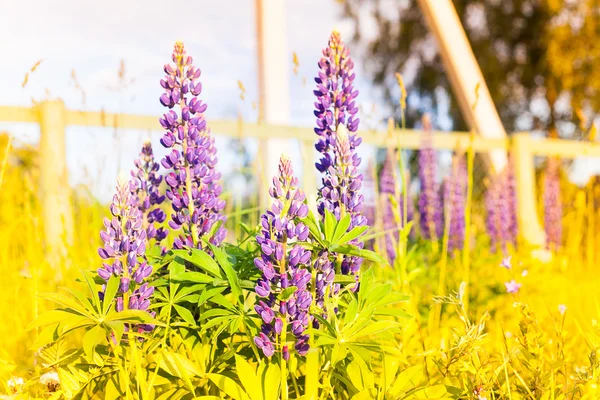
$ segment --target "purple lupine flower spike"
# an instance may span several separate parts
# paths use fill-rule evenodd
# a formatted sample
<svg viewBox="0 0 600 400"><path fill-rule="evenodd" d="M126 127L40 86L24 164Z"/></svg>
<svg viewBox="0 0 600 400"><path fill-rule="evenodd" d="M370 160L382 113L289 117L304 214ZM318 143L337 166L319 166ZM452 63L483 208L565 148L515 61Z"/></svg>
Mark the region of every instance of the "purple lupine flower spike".
<svg viewBox="0 0 600 400"><path fill-rule="evenodd" d="M548 161L544 178L544 190L543 194L544 208L544 226L547 238L547 247L556 251L562 244L562 201L560 191L560 186L559 163L557 159L551 158Z"/></svg>
<svg viewBox="0 0 600 400"><path fill-rule="evenodd" d="M444 184L443 197L444 209L450 212L449 240L448 245L448 250L451 254L455 250L459 250L463 248L464 243L465 221L465 206L467 187L467 172L464 157L455 156L452 167L452 174L445 180Z"/></svg>
<svg viewBox="0 0 600 400"><path fill-rule="evenodd" d="M157 245L166 238L168 232L165 228L160 226L166 219L166 213L160 208L160 204L164 201L165 196L160 194L159 188L163 178L158 174L159 164L154 158L151 142L149 140L144 143L138 159L134 160L135 168L131 173L133 178L131 182L131 188L134 193L139 199L138 206L142 213L143 221L143 226L146 231L148 240L155 239Z"/></svg>
<svg viewBox="0 0 600 400"><path fill-rule="evenodd" d="M254 308L263 321L260 335L254 338L254 342L263 352L266 357L270 357L279 350L284 358L289 357L288 332L293 336L294 348L299 355L305 355L308 351L308 336L305 332L309 322L309 309L313 299L308 287L312 277L308 269L311 262L311 253L299 245L293 245L291 241L306 241L310 230L299 220L309 215L303 191L297 188L299 180L294 175L289 158L282 156L279 163L278 175L273 178L273 184L268 192L273 199L272 207L261 216L261 231L256 240L261 250L261 256L254 259L254 265L263 273L254 290L260 299ZM296 288L293 294L285 300L278 298L278 293L292 287ZM279 349L273 345L277 342L281 344ZM280 336L280 340L276 340L276 336Z"/></svg>
<svg viewBox="0 0 600 400"><path fill-rule="evenodd" d="M338 129L335 146L333 163L328 169L322 180L323 186L319 192L318 209L321 216L325 218L325 210L329 211L339 220L347 214L352 218L348 230L367 224L366 218L362 215L363 201L364 197L360 192L363 177L358 171L357 164L355 164L356 154L352 150L348 133L341 125ZM362 258L354 256L344 256L341 265L341 274L354 274L358 278ZM362 248L364 243L356 238L352 243Z"/></svg>
<svg viewBox="0 0 600 400"><path fill-rule="evenodd" d="M438 185L436 181L437 159L435 150L432 146L432 141L431 122L426 114L423 118L424 137L422 145L419 151L418 159L419 163L419 176L421 187L418 204L419 206L421 233L425 239L437 240L441 236L443 227L443 215L442 211Z"/></svg>
<svg viewBox="0 0 600 400"><path fill-rule="evenodd" d="M510 170L506 169L492 177L485 195L485 200L487 212L486 226L491 242L491 248L493 252L497 252L500 247L505 255L508 250L508 244L515 246L517 230L515 213L516 211L516 204L515 193L511 188Z"/></svg>
<svg viewBox="0 0 600 400"><path fill-rule="evenodd" d="M314 93L317 97L315 114L317 118L315 131L319 137L315 148L323 155L315 167L323 174L322 185L318 194L318 209L321 219L325 218L325 210L329 210L338 220L349 214L351 218L349 229L367 224L366 218L361 214L364 198L360 193L363 176L357 172L361 161L356 151L362 140L359 136L353 133L357 131L359 123L357 116L358 108L355 100L358 94L353 85L354 78L353 63L339 33L334 31L331 35L327 46L323 51L323 56L319 62L319 72L315 80L317 87ZM318 270L316 281L316 304L324 308L324 297L327 292L334 295L340 287L333 284L336 268L333 261L340 262L339 271L343 274L354 274L357 282L362 258L354 256L345 256L339 257L335 254L322 253L315 262L314 268ZM357 238L351 243L362 248L364 244Z"/></svg>
<svg viewBox="0 0 600 400"><path fill-rule="evenodd" d="M117 191L113 198L110 210L112 215L112 219L104 218L104 230L99 234L104 245L98 249L98 253L104 261L101 268L97 272L103 280L108 281L113 275L120 278L119 289L115 306L118 312L126 308L144 310L148 310L150 297L154 289L143 282L152 274L152 267L145 262L143 257L145 253L147 241L147 232L143 225L143 214L139 207L139 199L130 191L133 183L120 178L117 184ZM138 329L151 330L151 327L139 326ZM123 300L129 299L128 304Z"/></svg>
<svg viewBox="0 0 600 400"><path fill-rule="evenodd" d="M322 155L322 159L315 165L320 172L325 173L332 164L336 133L338 126L343 125L351 133L356 132L360 119L356 116L358 109L355 100L359 91L354 89L353 83L355 76L353 70L354 64L349 55L349 51L342 42L340 34L334 31L330 37L328 45L323 51L323 56L319 62L319 72L315 80L317 87L314 92L317 97L315 114L317 126L314 131L320 136L315 147ZM352 152L363 140L357 135L350 135L350 145ZM360 162L360 158L353 154L353 159L356 167Z"/></svg>
<svg viewBox="0 0 600 400"><path fill-rule="evenodd" d="M399 235L398 226L402 227L404 222L403 214L404 212L404 196L399 191L399 182L397 182L395 171L395 165L393 153L388 153L384 162L380 175L380 192L382 197L384 214L383 215L383 227L386 232L385 239L386 252L391 265L393 265L396 255L396 247L399 240ZM410 198L407 205L407 222L412 220L414 212ZM393 210L393 203L390 198L391 195L399 208L397 214L401 220L396 222L396 216Z"/></svg>
<svg viewBox="0 0 600 400"><path fill-rule="evenodd" d="M168 187L166 193L172 204L172 211L169 226L180 233L174 240L174 248L192 247L203 248L203 239L218 246L227 234L223 226L225 218L222 214L225 203L219 196L222 188L218 182L220 176L215 169L217 158L213 140L209 133L204 116L207 106L198 97L203 89L199 80L200 70L192 64L192 57L187 55L181 42L176 42L171 60L175 63L165 65L166 76L160 82L165 91L160 98L160 102L169 109L159 121L166 131L161 140L162 145L171 151L162 160L163 167L171 171L164 177Z"/></svg>

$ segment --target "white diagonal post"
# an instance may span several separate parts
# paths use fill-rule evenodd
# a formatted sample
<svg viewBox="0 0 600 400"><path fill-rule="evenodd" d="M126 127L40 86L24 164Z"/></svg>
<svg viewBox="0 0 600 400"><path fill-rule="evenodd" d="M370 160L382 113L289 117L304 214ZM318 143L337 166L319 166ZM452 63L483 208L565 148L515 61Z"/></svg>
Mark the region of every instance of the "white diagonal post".
<svg viewBox="0 0 600 400"><path fill-rule="evenodd" d="M470 127L483 137L494 139L503 139L507 136L476 59L455 8L451 0L419 0L420 7L437 41L441 55L455 95L458 100L462 113ZM527 229L522 230L523 239L530 244L537 245L544 242L543 231L536 215L530 212L535 209L535 185L526 186L519 183L529 180L517 178L517 186L519 199L517 212L519 220L526 223ZM497 172L502 171L507 165L507 155L505 149L490 150L484 158L489 168ZM527 168L531 163L520 163ZM517 174L523 172L516 168ZM475 92L478 85L480 90Z"/></svg>
<svg viewBox="0 0 600 400"><path fill-rule="evenodd" d="M288 125L290 120L289 65L289 59L286 47L286 30L285 1L281 0L256 0L256 18L258 70L259 110L259 122L276 125ZM257 157L261 160L263 184L268 186L276 173L279 158L282 153L289 153L291 148L289 139L275 138L261 140ZM266 194L266 189L260 191ZM264 205L264 201L260 202Z"/></svg>

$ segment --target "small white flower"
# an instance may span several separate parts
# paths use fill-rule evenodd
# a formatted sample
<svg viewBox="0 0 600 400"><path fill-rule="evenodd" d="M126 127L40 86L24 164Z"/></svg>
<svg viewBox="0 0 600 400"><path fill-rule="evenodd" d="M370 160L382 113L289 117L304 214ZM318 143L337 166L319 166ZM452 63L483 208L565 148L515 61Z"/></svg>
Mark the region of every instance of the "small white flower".
<svg viewBox="0 0 600 400"><path fill-rule="evenodd" d="M52 371L42 375L40 378L40 383L47 386L49 391L54 393L60 384L60 380L58 375L56 372Z"/></svg>
<svg viewBox="0 0 600 400"><path fill-rule="evenodd" d="M559 312L562 316L563 315L566 313L567 309L568 309L566 305L562 304L561 303L558 307Z"/></svg>
<svg viewBox="0 0 600 400"><path fill-rule="evenodd" d="M18 377L14 377L10 379L9 379L7 383L8 386L12 394L17 394L22 392L24 385L24 381L22 378Z"/></svg>
<svg viewBox="0 0 600 400"><path fill-rule="evenodd" d="M523 270L521 275L524 277L528 275L528 270L526 269L524 270Z"/></svg>

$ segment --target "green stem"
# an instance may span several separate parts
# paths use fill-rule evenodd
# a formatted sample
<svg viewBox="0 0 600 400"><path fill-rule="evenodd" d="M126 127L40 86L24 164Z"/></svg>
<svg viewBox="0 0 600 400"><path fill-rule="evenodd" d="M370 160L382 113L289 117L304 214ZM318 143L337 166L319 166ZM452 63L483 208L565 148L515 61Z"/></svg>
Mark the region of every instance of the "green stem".
<svg viewBox="0 0 600 400"><path fill-rule="evenodd" d="M474 151L473 144L475 132L472 130L470 134L470 138L467 156L467 172L468 177L467 196L465 207L465 228L464 247L462 255L462 261L464 269L464 276L463 280L466 284L465 293L463 301L466 313L468 312L469 302L470 274L471 232L471 213L472 203L473 181L474 155Z"/></svg>

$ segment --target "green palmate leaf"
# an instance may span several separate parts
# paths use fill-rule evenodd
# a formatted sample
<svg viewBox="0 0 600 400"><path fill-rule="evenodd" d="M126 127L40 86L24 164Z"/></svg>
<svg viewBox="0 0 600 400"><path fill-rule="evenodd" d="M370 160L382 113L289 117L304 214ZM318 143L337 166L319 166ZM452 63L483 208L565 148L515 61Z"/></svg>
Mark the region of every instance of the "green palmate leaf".
<svg viewBox="0 0 600 400"><path fill-rule="evenodd" d="M389 389L389 394L394 398L398 398L411 390L415 388L423 382L425 377L423 365L416 365L406 369L399 374L396 378L390 390ZM390 377L385 378L389 379Z"/></svg>
<svg viewBox="0 0 600 400"><path fill-rule="evenodd" d="M204 376L202 368L181 354L164 350L159 364L161 369L170 375L182 379L186 375L189 379L190 374L200 377Z"/></svg>
<svg viewBox="0 0 600 400"><path fill-rule="evenodd" d="M44 347L58 340L60 336L59 333L59 327L58 323L50 325L45 327L40 331L30 349L36 351L42 347Z"/></svg>
<svg viewBox="0 0 600 400"><path fill-rule="evenodd" d="M250 400L250 398L242 388L232 379L224 375L212 373L207 374L207 376L212 382L216 384L219 389L227 395L231 397L236 400Z"/></svg>
<svg viewBox="0 0 600 400"><path fill-rule="evenodd" d="M101 307L100 300L96 286L96 285L92 277L90 272L86 271L83 271L83 275L86 282L88 286L88 288L92 297L92 300L95 305L97 314L98 313L100 313Z"/></svg>
<svg viewBox="0 0 600 400"><path fill-rule="evenodd" d="M107 314L110 307L111 306L116 295L119 287L119 278L113 275L109 279L106 285L106 288L102 306L102 314L105 315Z"/></svg>
<svg viewBox="0 0 600 400"><path fill-rule="evenodd" d="M301 219L302 223L304 223L309 229L310 234L311 232L311 237L320 244L323 245L325 244L322 241L322 233L317 219L313 213L310 210L306 218Z"/></svg>
<svg viewBox="0 0 600 400"><path fill-rule="evenodd" d="M256 371L255 367L251 366L244 358L236 354L235 357L236 365L236 373L251 400L261 400L264 398L262 389L262 385L258 385L258 379L256 375Z"/></svg>
<svg viewBox="0 0 600 400"><path fill-rule="evenodd" d="M174 273L171 277L174 282L188 282L200 284L209 284L213 283L215 278L201 272L189 271L180 272Z"/></svg>
<svg viewBox="0 0 600 400"><path fill-rule="evenodd" d="M348 332L344 332L344 336L350 341L356 341L361 338L377 334L390 329L394 329L399 327L398 323L394 321L383 321L379 321L369 322L365 324L359 329L352 329Z"/></svg>
<svg viewBox="0 0 600 400"><path fill-rule="evenodd" d="M35 329L39 327L48 325L53 324L58 324L66 319L77 315L68 310L60 309L54 309L46 312L42 314L28 325L27 330Z"/></svg>
<svg viewBox="0 0 600 400"><path fill-rule="evenodd" d="M338 243L339 239L346 234L351 222L351 218L350 214L346 214L340 221L338 221L336 225L334 230L333 235L331 238L327 237L331 244Z"/></svg>
<svg viewBox="0 0 600 400"><path fill-rule="evenodd" d="M359 391L368 390L374 388L374 376L372 371L368 367L366 363L360 357L356 357L347 367L346 372L352 383Z"/></svg>
<svg viewBox="0 0 600 400"><path fill-rule="evenodd" d="M228 258L226 253L221 249L211 244L211 248L215 257L222 269L224 271L230 286L232 294L233 294L238 302L243 302L242 297L242 291L239 282L237 274Z"/></svg>
<svg viewBox="0 0 600 400"><path fill-rule="evenodd" d="M107 333L105 329L98 325L92 328L85 333L83 337L82 344L83 349L85 353L89 360L93 359L94 350L97 345L101 343L106 339Z"/></svg>
<svg viewBox="0 0 600 400"><path fill-rule="evenodd" d="M162 250L161 245L160 247L157 243L155 245L147 249L145 253L146 258L150 264L154 266L157 265L163 261Z"/></svg>
<svg viewBox="0 0 600 400"><path fill-rule="evenodd" d="M297 288L296 286L292 286L285 289L278 295L278 299L281 301L285 301L289 300L292 296L297 290Z"/></svg>
<svg viewBox="0 0 600 400"><path fill-rule="evenodd" d="M203 251L198 249L192 249L190 255L187 250L176 250L172 252L178 257L186 261L208 273L212 276L223 279L225 278L220 268L216 262L209 255Z"/></svg>
<svg viewBox="0 0 600 400"><path fill-rule="evenodd" d="M175 303L174 307L178 315L186 322L192 326L196 326L196 322L191 312L187 309L183 307L176 304Z"/></svg>
<svg viewBox="0 0 600 400"><path fill-rule="evenodd" d="M217 288L212 288L203 290L200 295L198 301L198 306L202 305L213 297L217 295L219 295L227 288L223 287L215 287Z"/></svg>
<svg viewBox="0 0 600 400"><path fill-rule="evenodd" d="M267 400L279 400L281 377L281 371L278 365L271 363L268 364L264 363L260 363L258 370L258 375L261 381L262 393L262 399Z"/></svg>
<svg viewBox="0 0 600 400"><path fill-rule="evenodd" d="M426 399L431 400L440 399L451 399L458 398L462 392L460 389L445 385L441 384L437 385L431 386L426 386L418 388L406 394L402 399Z"/></svg>
<svg viewBox="0 0 600 400"><path fill-rule="evenodd" d="M337 221L335 217L330 211L326 209L325 212L325 216L323 226L323 232L326 240L330 243L334 235L336 224L337 226Z"/></svg>
<svg viewBox="0 0 600 400"><path fill-rule="evenodd" d="M348 275L336 274L334 278L334 283L345 284L351 284L356 283L356 278L352 275Z"/></svg>
<svg viewBox="0 0 600 400"><path fill-rule="evenodd" d="M360 226L354 228L350 231L346 233L340 238L336 241L337 244L342 245L347 243L359 237L365 233L369 228L368 226Z"/></svg>
<svg viewBox="0 0 600 400"><path fill-rule="evenodd" d="M111 331L114 335L116 343L120 343L125 329L125 323L124 323L120 321L111 321L106 324L110 327Z"/></svg>
<svg viewBox="0 0 600 400"><path fill-rule="evenodd" d="M330 251L339 253L344 254L358 256L370 261L374 262L378 264L388 265L387 260L382 256L375 252L369 250L361 249L353 245L345 244L343 245L333 245L329 247Z"/></svg>
<svg viewBox="0 0 600 400"><path fill-rule="evenodd" d="M100 310L97 310L95 306L94 300L93 298L89 298L82 292L75 289L69 288L64 289L69 293L75 298L77 299L84 309L88 310L91 314L96 314L100 313Z"/></svg>
<svg viewBox="0 0 600 400"><path fill-rule="evenodd" d="M75 312L81 315L85 316L89 318L94 318L94 315L90 311L85 309L80 303L61 293L47 293L40 296L45 299L53 302L61 306L66 309L68 309L72 312Z"/></svg>
<svg viewBox="0 0 600 400"><path fill-rule="evenodd" d="M111 313L107 316L105 320L106 322L117 321L138 324L140 323L145 324L149 324L162 326L163 324L157 320L152 317L148 312L140 310L131 309L127 309L120 312L115 311Z"/></svg>
<svg viewBox="0 0 600 400"><path fill-rule="evenodd" d="M346 309L346 311L344 315L344 324L348 324L354 320L356 319L358 311L358 303L356 299L352 298Z"/></svg>

